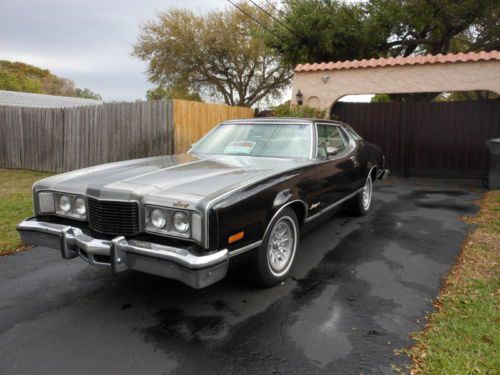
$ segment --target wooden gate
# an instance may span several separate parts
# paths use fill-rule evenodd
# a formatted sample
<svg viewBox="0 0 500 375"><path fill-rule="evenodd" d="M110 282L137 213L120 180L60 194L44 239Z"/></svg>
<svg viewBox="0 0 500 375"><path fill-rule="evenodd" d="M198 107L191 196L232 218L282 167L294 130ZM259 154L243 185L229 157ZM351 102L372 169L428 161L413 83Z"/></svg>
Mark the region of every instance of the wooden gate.
<svg viewBox="0 0 500 375"><path fill-rule="evenodd" d="M500 137L500 100L481 101L431 102L395 103L337 103L333 109L333 118L346 122L355 128L367 141L381 146L387 158L387 165L393 174L406 177L410 176L456 178L478 178L488 173L488 154L485 141L491 138Z"/></svg>

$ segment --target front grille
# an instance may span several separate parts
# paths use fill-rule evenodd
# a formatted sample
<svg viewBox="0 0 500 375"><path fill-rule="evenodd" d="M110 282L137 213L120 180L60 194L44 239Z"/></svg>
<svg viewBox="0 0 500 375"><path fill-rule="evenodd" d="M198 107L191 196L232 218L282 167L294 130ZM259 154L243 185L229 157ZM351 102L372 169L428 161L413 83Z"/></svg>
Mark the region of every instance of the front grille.
<svg viewBox="0 0 500 375"><path fill-rule="evenodd" d="M99 233L117 235L133 235L138 234L140 230L139 225L139 208L136 202L103 201L91 198L88 198L89 220L89 224L90 228Z"/></svg>

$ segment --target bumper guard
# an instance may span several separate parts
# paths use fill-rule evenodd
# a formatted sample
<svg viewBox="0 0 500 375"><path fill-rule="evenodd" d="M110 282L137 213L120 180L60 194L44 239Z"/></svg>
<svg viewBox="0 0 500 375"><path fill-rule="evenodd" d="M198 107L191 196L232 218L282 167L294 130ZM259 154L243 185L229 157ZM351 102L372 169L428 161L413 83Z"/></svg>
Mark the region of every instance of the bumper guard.
<svg viewBox="0 0 500 375"><path fill-rule="evenodd" d="M92 265L109 266L113 272L117 273L131 269L168 278L175 279L197 289L213 284L226 276L229 263L229 258L227 249L201 255L195 255L187 249L137 240L128 240L122 236L115 237L111 241L93 238L76 227L40 221L35 218L30 218L18 224L17 229L24 244L49 247L60 251L63 259L71 259L79 256Z"/></svg>

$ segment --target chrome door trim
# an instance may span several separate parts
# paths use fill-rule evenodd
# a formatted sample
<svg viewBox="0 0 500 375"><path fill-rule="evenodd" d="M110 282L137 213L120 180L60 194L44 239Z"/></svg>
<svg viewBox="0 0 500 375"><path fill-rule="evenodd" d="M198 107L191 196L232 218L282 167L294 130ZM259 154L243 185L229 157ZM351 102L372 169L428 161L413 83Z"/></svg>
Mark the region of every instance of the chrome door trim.
<svg viewBox="0 0 500 375"><path fill-rule="evenodd" d="M250 244L234 250L228 252L230 253L228 254L230 258L246 252L255 248L259 247L262 243L262 241L257 241L255 242Z"/></svg>
<svg viewBox="0 0 500 375"><path fill-rule="evenodd" d="M360 188L343 198L321 210L321 211L305 219L305 223L306 223L318 217L336 207L355 196L363 190L363 188Z"/></svg>
<svg viewBox="0 0 500 375"><path fill-rule="evenodd" d="M329 206L323 209L319 212L311 216L306 218L304 222L306 223L318 217L343 203L348 200L352 198L358 194L362 191L364 187L358 189L341 199ZM370 169L367 175L367 177L369 176L374 168L377 168L377 165L373 165Z"/></svg>

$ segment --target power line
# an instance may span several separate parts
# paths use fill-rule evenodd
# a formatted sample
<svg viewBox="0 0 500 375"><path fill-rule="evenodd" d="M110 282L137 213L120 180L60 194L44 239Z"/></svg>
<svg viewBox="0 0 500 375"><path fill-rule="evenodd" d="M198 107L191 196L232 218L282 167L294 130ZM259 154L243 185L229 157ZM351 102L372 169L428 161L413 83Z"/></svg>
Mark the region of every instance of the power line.
<svg viewBox="0 0 500 375"><path fill-rule="evenodd" d="M274 3L268 0L263 0L279 13L287 23L292 25L292 27L294 27L296 26L288 17L286 13L273 4ZM305 38L305 35L304 36Z"/></svg>
<svg viewBox="0 0 500 375"><path fill-rule="evenodd" d="M277 18L261 6L252 0L248 0L259 9L270 17L281 25L293 34L299 38L302 39L302 36L298 34L292 29L287 25L283 23Z"/></svg>
<svg viewBox="0 0 500 375"><path fill-rule="evenodd" d="M282 11L277 7L270 1L268 0L264 0L265 2L279 13L286 19L288 20L284 12Z"/></svg>
<svg viewBox="0 0 500 375"><path fill-rule="evenodd" d="M280 39L284 42L286 42L280 35L276 34L269 28L256 19L242 8L230 0L225 0L228 2L248 17L258 24L267 31L271 34Z"/></svg>

